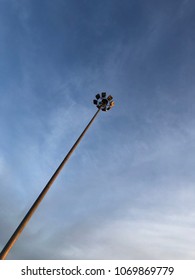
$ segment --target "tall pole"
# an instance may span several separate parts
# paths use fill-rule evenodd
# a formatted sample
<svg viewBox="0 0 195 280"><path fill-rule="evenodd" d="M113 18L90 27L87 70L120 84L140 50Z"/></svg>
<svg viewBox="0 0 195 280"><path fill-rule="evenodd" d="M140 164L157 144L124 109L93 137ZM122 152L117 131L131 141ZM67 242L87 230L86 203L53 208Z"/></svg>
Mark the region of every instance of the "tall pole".
<svg viewBox="0 0 195 280"><path fill-rule="evenodd" d="M97 112L94 115L88 124L74 144L70 150L56 170L42 191L21 222L12 235L3 249L0 254L0 260L4 260L5 259L19 237L25 227L36 210L48 191L67 162L85 134L93 122L100 111L101 110L105 110L103 109L108 108L108 105L103 103L106 101L101 100L104 102L100 104L96 104L98 108Z"/></svg>

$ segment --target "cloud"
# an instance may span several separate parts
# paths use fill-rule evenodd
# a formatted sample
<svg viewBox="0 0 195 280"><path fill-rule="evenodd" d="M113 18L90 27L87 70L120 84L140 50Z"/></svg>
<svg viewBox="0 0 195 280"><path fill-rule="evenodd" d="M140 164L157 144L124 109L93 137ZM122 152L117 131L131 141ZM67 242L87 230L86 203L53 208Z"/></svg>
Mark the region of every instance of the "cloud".
<svg viewBox="0 0 195 280"><path fill-rule="evenodd" d="M43 250L42 253L43 258L52 259L56 257L60 259L194 259L193 247L194 241L194 213L188 213L184 216L176 212L171 215L166 211L161 210L154 212L147 213L143 210L134 209L133 213L131 208L132 214L119 219L107 220L104 219L91 222L84 221L75 224L68 229L62 226L60 232L56 231L57 235L50 231L48 235L50 243L55 247L54 251L50 248L44 246L46 240L41 238L42 246L37 232L36 236L38 240L37 246L37 250ZM24 249L27 251L28 246ZM35 249L35 257L37 256Z"/></svg>
<svg viewBox="0 0 195 280"><path fill-rule="evenodd" d="M155 1L150 1L146 5L140 2L98 2L97 6L88 1L82 7L75 1L52 3L43 2L40 6L37 1L19 4L13 1L8 1L11 10L1 17L1 30L5 40L0 45L7 71L0 88L2 95L0 107L0 123L1 129L0 150L1 205L0 218L1 247L13 231L95 112L92 102L93 97L97 92L105 90L114 96L117 105L109 112L100 114L86 135L10 253L9 259L144 259L193 259L194 235L194 108L194 88L192 76L193 71L193 36L190 35L193 29L193 18L188 19L190 2L178 2L184 5L163 2L158 6Z"/></svg>
<svg viewBox="0 0 195 280"><path fill-rule="evenodd" d="M71 230L71 236L66 230L64 233L64 254L62 258L72 259L76 258L83 259L100 259L98 258L112 259L190 259L194 257L192 248L194 243L194 214L193 205L191 204L192 210L190 207L184 211L179 205L183 203L185 206L186 201L189 201L187 197L184 198L179 191L179 196L171 191L165 198L167 202L160 202L159 206L154 203L153 207L149 206L150 202L151 192L147 196L147 202L141 199L140 204L136 203L132 206L129 205L127 209L118 217L108 219L102 218L102 221L93 221L93 227L84 222L76 225ZM153 200L157 199L160 201L158 195L152 194ZM175 195L175 199L170 197ZM144 210L147 206L148 211Z"/></svg>

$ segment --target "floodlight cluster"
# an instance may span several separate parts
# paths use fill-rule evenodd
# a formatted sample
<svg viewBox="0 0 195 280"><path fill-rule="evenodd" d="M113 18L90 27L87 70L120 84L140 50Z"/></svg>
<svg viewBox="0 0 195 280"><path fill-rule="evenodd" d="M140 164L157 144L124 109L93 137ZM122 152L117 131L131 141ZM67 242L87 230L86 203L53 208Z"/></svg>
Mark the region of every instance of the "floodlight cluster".
<svg viewBox="0 0 195 280"><path fill-rule="evenodd" d="M101 94L98 93L95 97L97 98L93 100L94 106L95 104L97 108L102 110L103 111L107 111L111 109L114 105L115 104L113 100L113 98L110 94L107 98L106 96L106 92L102 92Z"/></svg>

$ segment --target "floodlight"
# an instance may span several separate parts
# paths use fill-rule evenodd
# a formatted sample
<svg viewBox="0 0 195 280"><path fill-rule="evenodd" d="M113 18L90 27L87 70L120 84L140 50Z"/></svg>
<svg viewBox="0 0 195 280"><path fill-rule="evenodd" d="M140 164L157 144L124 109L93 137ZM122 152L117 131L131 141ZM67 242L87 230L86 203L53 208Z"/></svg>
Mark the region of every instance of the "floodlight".
<svg viewBox="0 0 195 280"><path fill-rule="evenodd" d="M110 107L113 107L115 105L114 101L111 101L110 103Z"/></svg>
<svg viewBox="0 0 195 280"><path fill-rule="evenodd" d="M108 101L111 101L113 98L110 94L107 98Z"/></svg>
<svg viewBox="0 0 195 280"><path fill-rule="evenodd" d="M106 98L106 92L102 92L101 96L102 94L102 98Z"/></svg>
<svg viewBox="0 0 195 280"><path fill-rule="evenodd" d="M96 106L99 110L100 109L105 112L106 111L110 110L114 105L113 97L110 94L106 99L106 92L102 92L101 95L99 94L96 95L96 99L93 100L93 102Z"/></svg>
<svg viewBox="0 0 195 280"><path fill-rule="evenodd" d="M102 103L105 107L108 103L108 100L107 99L104 99L103 98Z"/></svg>

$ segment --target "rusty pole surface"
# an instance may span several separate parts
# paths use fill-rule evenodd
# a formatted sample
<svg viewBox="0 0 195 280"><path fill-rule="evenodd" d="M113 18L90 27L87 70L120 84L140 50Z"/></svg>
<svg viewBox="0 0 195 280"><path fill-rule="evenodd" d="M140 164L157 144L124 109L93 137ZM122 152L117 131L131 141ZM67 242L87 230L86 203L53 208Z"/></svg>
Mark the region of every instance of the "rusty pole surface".
<svg viewBox="0 0 195 280"><path fill-rule="evenodd" d="M26 215L21 222L3 249L0 254L0 260L4 260L7 256L11 249L14 245L17 240L25 227L36 210L48 191L59 174L62 169L69 159L76 148L88 129L91 125L100 111L102 109L100 108L99 108L92 118L91 120L86 127L68 153L59 166L42 191L29 210Z"/></svg>

